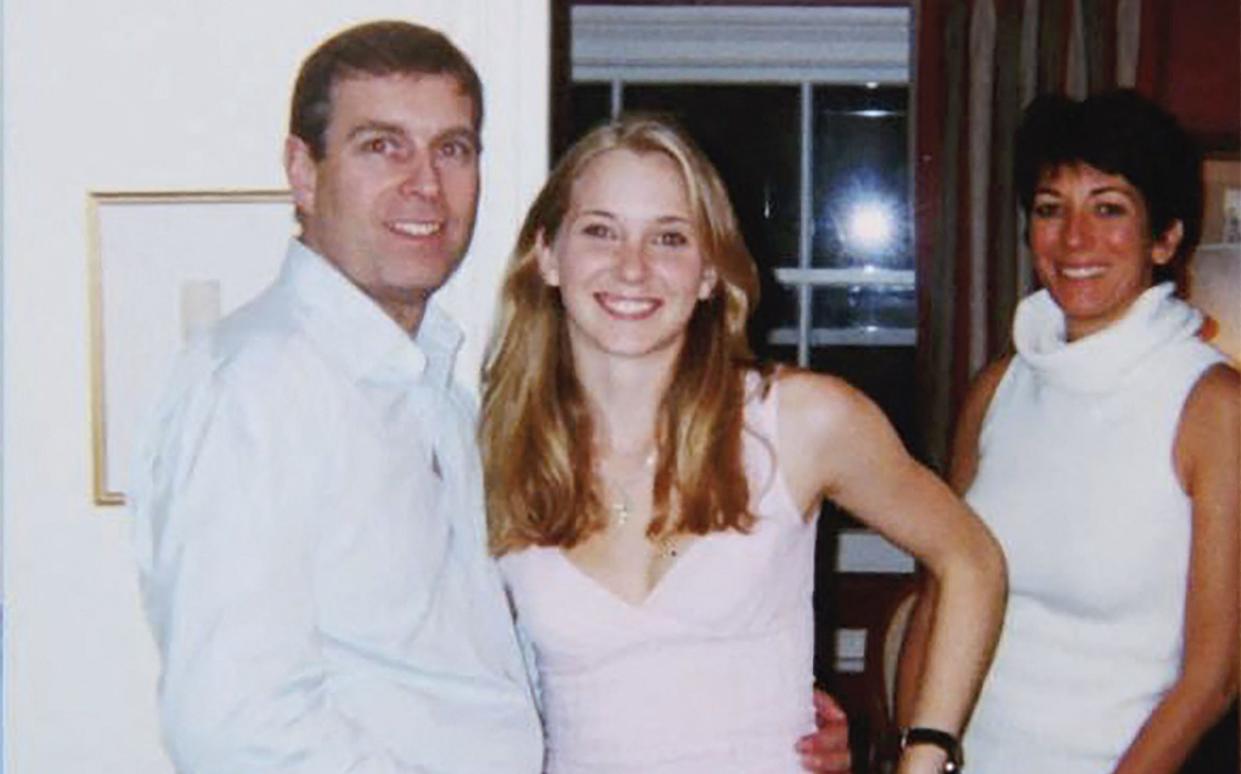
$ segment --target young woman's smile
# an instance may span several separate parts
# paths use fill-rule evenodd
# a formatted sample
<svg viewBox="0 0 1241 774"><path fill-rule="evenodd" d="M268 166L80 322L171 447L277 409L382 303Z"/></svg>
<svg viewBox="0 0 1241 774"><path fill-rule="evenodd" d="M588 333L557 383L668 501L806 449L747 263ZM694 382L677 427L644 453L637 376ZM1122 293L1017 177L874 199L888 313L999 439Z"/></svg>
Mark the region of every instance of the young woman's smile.
<svg viewBox="0 0 1241 774"><path fill-rule="evenodd" d="M566 310L574 356L584 357L593 352L634 358L655 353L676 356L696 304L712 292L716 275L703 256L688 193L678 165L662 152L640 153L618 149L605 152L589 164L574 185L568 213L551 244L542 246L539 256L540 270L548 284L558 287Z"/></svg>

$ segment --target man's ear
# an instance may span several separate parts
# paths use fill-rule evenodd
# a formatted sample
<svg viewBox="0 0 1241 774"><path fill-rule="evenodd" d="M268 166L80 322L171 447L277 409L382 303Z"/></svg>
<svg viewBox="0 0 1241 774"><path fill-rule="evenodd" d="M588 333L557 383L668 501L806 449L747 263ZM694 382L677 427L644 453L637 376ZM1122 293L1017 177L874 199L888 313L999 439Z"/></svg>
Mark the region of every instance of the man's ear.
<svg viewBox="0 0 1241 774"><path fill-rule="evenodd" d="M539 272L546 284L552 287L558 287L560 283L558 269L551 245L547 241L545 232L541 230L536 239L535 249Z"/></svg>
<svg viewBox="0 0 1241 774"><path fill-rule="evenodd" d="M315 192L317 177L317 164L308 145L301 138L291 135L286 138L284 150L284 164L287 178L296 210L302 214L309 214L314 212Z"/></svg>
<svg viewBox="0 0 1241 774"><path fill-rule="evenodd" d="M1151 259L1155 265L1163 265L1169 262L1175 255L1184 235L1183 224L1180 219L1175 219L1163 233L1154 240L1151 247Z"/></svg>

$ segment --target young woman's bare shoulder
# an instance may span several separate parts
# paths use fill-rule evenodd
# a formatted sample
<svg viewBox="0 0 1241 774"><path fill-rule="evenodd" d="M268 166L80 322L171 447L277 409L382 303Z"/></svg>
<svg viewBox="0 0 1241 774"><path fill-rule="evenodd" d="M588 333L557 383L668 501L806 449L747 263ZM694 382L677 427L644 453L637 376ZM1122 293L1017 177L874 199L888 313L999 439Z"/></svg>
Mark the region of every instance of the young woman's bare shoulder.
<svg viewBox="0 0 1241 774"><path fill-rule="evenodd" d="M854 457L871 457L870 451L895 437L882 413L865 395L840 378L796 369L785 369L778 373L779 422L777 449L786 480L798 503L813 503L837 483ZM852 454L840 454L842 448L852 449Z"/></svg>
<svg viewBox="0 0 1241 774"><path fill-rule="evenodd" d="M786 367L779 370L776 377L779 381L782 408L786 407L791 411L833 409L842 410L853 408L857 401L870 401L863 393L839 377L807 370Z"/></svg>
<svg viewBox="0 0 1241 774"><path fill-rule="evenodd" d="M779 385L781 425L793 430L799 435L829 436L839 432L847 432L859 422L865 422L881 412L867 396L844 380L834 376L800 369L785 368L778 373Z"/></svg>

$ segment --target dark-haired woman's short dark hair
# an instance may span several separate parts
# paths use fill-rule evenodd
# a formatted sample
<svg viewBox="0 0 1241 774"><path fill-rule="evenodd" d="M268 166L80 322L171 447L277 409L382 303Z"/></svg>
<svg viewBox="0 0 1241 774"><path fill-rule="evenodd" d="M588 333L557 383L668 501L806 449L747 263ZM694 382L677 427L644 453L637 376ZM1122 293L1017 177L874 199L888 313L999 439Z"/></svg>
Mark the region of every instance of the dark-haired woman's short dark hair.
<svg viewBox="0 0 1241 774"><path fill-rule="evenodd" d="M325 148L325 133L331 113L331 92L333 85L341 79L355 76L416 75L446 75L454 78L473 104L474 130L480 130L483 116L482 86L477 73L467 57L443 34L427 27L400 21L377 21L349 28L324 41L302 64L293 93L290 120L290 133L305 142L316 160L322 159Z"/></svg>
<svg viewBox="0 0 1241 774"><path fill-rule="evenodd" d="M1182 288L1186 261L1200 239L1203 201L1201 151L1170 113L1132 90L1113 90L1078 101L1061 96L1046 95L1036 98L1026 110L1016 138L1015 186L1024 212L1028 219L1036 189L1043 176L1062 167L1084 163L1103 172L1124 177L1142 196L1147 209L1151 239L1159 238L1178 219L1184 232L1177 253L1167 265L1155 267L1155 281L1175 280Z"/></svg>

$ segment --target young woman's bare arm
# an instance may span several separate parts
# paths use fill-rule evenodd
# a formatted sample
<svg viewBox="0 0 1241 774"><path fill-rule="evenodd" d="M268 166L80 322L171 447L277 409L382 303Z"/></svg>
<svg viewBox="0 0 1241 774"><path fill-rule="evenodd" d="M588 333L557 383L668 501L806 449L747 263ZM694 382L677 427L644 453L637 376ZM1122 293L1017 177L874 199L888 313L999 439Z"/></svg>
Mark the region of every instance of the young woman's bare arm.
<svg viewBox="0 0 1241 774"><path fill-rule="evenodd" d="M978 442L982 424L994 393L1011 360L1007 357L988 365L972 383L958 417L951 450L948 482L954 492L962 496L974 479L978 460ZM933 577L920 570L919 599L911 615L901 653L896 682L895 701L895 713L898 724L902 726L910 725L915 700L922 678L926 651L938 588Z"/></svg>
<svg viewBox="0 0 1241 774"><path fill-rule="evenodd" d="M1001 550L985 527L939 478L910 457L881 411L863 395L837 379L805 373L788 374L782 381L778 451L791 489L808 509L820 496L826 496L917 558L937 580L939 592L924 661L923 679L910 715L912 723L960 735L989 662L1002 618L1005 593L1005 573ZM933 770L943 758L939 751L918 746L904 756L901 771Z"/></svg>

